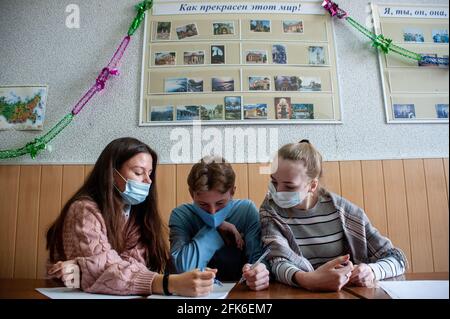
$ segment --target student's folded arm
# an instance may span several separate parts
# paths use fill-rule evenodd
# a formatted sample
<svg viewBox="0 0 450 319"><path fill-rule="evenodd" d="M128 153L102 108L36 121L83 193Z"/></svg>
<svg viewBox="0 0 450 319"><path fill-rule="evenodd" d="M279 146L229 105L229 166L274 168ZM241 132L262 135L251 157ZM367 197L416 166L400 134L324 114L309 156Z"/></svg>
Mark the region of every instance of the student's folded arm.
<svg viewBox="0 0 450 319"><path fill-rule="evenodd" d="M76 259L81 271L81 287L84 291L92 293L115 294L122 295L141 294L146 295L152 292L152 282L156 273L149 271L145 265L130 257L128 261L121 258L117 252L110 245L101 219L101 215L87 210L82 210L77 212L73 215L74 221L75 236L74 240L78 246L79 255Z"/></svg>
<svg viewBox="0 0 450 319"><path fill-rule="evenodd" d="M289 233L289 229L283 229L283 225L276 221L268 211L261 209L260 211L262 239L263 245L271 249L267 259L269 261L271 273L275 276L276 280L289 285L297 286L296 282L293 279L294 274L298 271L307 272L312 272L314 269L309 261L291 247L286 237Z"/></svg>
<svg viewBox="0 0 450 319"><path fill-rule="evenodd" d="M299 272L312 272L314 269L308 260L292 251L287 244L280 238L265 236L263 239L263 243L270 243L271 250L267 258L270 267L270 271L274 276L276 280L285 284L298 287L298 286L294 278L295 273Z"/></svg>
<svg viewBox="0 0 450 319"><path fill-rule="evenodd" d="M224 242L221 236L216 229L204 225L193 238L190 234L189 227L183 218L174 213L172 213L169 224L170 230L170 237L171 255L177 272L180 273L192 270L198 268L202 268L206 266L217 250L224 246Z"/></svg>
<svg viewBox="0 0 450 319"><path fill-rule="evenodd" d="M365 223L365 228L369 261L369 265L373 271L375 276L375 280L381 280L387 278L398 276L404 274L408 266L407 258L401 249L394 247L392 243L388 238L383 236L379 232L370 222L364 212L362 212Z"/></svg>
<svg viewBox="0 0 450 319"><path fill-rule="evenodd" d="M133 248L123 251L120 255L120 257L124 260L131 262L136 261L145 265L147 263L145 254L143 252L145 251L144 246L145 245L140 242L133 247Z"/></svg>
<svg viewBox="0 0 450 319"><path fill-rule="evenodd" d="M130 249L120 254L120 256L123 260L131 262L136 261L145 264L146 262L144 256L140 254L138 250L136 249Z"/></svg>
<svg viewBox="0 0 450 319"><path fill-rule="evenodd" d="M274 275L276 280L287 285L298 287L298 285L295 280L294 276L297 272L302 270L300 269L285 258L277 257L269 260L271 274L272 273Z"/></svg>

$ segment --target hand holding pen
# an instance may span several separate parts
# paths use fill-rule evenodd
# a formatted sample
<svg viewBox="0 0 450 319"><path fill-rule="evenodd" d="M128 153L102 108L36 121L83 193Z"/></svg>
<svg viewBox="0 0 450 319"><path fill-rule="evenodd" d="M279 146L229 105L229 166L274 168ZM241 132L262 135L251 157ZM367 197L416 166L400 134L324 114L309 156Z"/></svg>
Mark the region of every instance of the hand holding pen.
<svg viewBox="0 0 450 319"><path fill-rule="evenodd" d="M223 283L217 279L215 277L214 279L214 284L215 284L222 287L223 285ZM201 272L205 271L205 267L203 267L201 268L200 269Z"/></svg>
<svg viewBox="0 0 450 319"><path fill-rule="evenodd" d="M247 286L251 289L256 291L266 289L269 285L269 272L266 268L265 264L261 263L264 259L269 253L271 249L267 249L260 257L256 262L251 265L246 264L243 269L243 274L238 284L244 283L242 282L247 281Z"/></svg>

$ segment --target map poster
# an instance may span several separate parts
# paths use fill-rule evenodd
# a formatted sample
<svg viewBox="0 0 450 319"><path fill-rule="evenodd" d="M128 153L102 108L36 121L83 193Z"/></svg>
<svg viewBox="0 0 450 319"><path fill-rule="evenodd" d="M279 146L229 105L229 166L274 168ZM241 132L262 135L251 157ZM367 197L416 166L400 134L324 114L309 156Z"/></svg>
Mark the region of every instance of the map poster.
<svg viewBox="0 0 450 319"><path fill-rule="evenodd" d="M47 86L0 86L0 130L42 130L44 121L47 98Z"/></svg>

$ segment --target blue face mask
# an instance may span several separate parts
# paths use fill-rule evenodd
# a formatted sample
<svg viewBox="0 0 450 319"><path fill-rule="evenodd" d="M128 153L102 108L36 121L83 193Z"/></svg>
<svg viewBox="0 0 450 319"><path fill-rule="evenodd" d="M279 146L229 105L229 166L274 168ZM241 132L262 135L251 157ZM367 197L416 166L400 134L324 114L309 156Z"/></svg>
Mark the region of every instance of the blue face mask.
<svg viewBox="0 0 450 319"><path fill-rule="evenodd" d="M223 208L214 214L212 214L204 210L196 204L194 202L194 211L197 216L200 217L205 224L212 228L217 228L228 216L234 206L235 201L231 200L230 200L228 204Z"/></svg>
<svg viewBox="0 0 450 319"><path fill-rule="evenodd" d="M148 196L151 184L143 183L128 179L127 180L116 170L118 174L126 183L124 192L122 192L118 189L116 185L114 185L119 192L126 203L130 205L136 205L142 203L146 198Z"/></svg>

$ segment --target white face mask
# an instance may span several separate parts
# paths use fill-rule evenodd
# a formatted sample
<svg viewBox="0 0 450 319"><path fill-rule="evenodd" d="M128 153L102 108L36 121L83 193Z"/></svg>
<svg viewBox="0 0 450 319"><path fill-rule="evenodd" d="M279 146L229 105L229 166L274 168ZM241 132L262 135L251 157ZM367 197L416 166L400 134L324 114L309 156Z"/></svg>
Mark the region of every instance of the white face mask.
<svg viewBox="0 0 450 319"><path fill-rule="evenodd" d="M277 192L275 187L271 181L269 184L269 193L271 197L278 206L282 208L290 208L295 207L301 204L305 199L308 194L308 191L304 192Z"/></svg>

